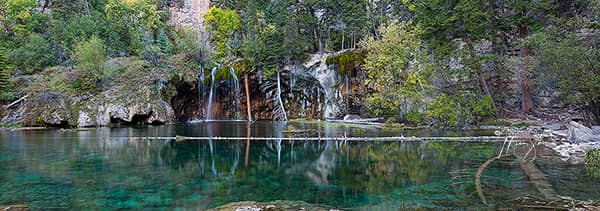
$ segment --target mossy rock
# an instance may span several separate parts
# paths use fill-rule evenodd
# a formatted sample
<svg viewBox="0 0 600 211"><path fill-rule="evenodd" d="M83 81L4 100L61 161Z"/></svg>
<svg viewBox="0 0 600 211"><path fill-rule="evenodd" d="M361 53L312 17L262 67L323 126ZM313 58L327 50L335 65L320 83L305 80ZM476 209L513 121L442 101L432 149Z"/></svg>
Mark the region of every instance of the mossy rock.
<svg viewBox="0 0 600 211"><path fill-rule="evenodd" d="M357 68L363 64L367 54L365 50L359 49L350 50L331 56L326 59L326 63L329 65L337 65L339 75L345 75L350 74L353 69Z"/></svg>

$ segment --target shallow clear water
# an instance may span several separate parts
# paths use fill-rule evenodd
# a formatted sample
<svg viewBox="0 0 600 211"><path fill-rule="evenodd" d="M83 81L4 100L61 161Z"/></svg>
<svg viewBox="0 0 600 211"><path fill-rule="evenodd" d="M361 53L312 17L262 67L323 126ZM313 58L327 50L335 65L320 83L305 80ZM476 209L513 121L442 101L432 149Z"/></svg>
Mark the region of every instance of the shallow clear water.
<svg viewBox="0 0 600 211"><path fill-rule="evenodd" d="M249 131L252 136L265 137L282 137L285 129L313 129L322 136L381 136L385 135L424 136L488 135L491 131L384 131L376 129L353 128L315 124L275 124L268 122L258 122L248 129L244 122L213 122L191 125L184 124L149 127L104 128L65 132L55 130L37 131L0 131L0 205L26 204L35 209L57 208L62 209L204 209L238 201L266 201L281 200L302 201L329 207L375 209L384 210L401 207L449 208L466 207L484 207L474 192L473 175L477 167L486 159L496 154L500 147L500 143L460 142L339 142L333 141L311 142L261 141L204 141L174 142L163 140L144 140L129 138L141 136L233 136L246 137ZM486 192L497 207L510 206L506 201L524 193L536 191L521 179L525 175L518 169L498 162L487 169L485 179L490 184ZM560 171L554 171L554 178L560 178Z"/></svg>

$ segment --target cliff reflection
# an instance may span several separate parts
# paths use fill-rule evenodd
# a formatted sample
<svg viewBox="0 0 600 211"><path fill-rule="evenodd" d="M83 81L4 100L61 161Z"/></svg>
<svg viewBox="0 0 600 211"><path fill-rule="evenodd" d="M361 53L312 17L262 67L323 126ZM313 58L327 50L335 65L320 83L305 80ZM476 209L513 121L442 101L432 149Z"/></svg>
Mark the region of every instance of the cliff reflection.
<svg viewBox="0 0 600 211"><path fill-rule="evenodd" d="M251 200L255 201L296 200L342 207L362 206L382 200L379 196L394 197L421 198L426 201L431 201L433 197L457 195L447 185L453 171L472 167L464 161L486 158L492 155L497 146L489 143L453 143L425 142L419 143L379 142L307 141L290 142L281 140L265 141L194 141L178 142L163 140L146 140L132 137L149 137L182 135L197 136L236 136L241 137L258 136L283 137L287 124L257 124L249 127L245 124L232 125L217 123L198 126L169 126L138 128L102 128L79 131L32 131L13 133L0 133L0 187L7 193L0 196L0 202L6 204L25 203L34 207L57 207L67 209L120 209L171 208L175 207L201 209L235 201ZM354 132L345 128L333 128L324 127L315 129L323 136L337 136ZM426 188L429 192L418 193L419 187L439 184L440 188Z"/></svg>

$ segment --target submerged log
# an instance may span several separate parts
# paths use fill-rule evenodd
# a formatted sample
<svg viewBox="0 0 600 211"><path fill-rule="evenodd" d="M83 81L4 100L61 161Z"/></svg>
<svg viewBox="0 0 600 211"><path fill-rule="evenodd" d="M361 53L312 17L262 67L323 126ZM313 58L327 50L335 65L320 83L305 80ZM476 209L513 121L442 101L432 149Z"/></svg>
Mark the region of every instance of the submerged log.
<svg viewBox="0 0 600 211"><path fill-rule="evenodd" d="M29 209L27 205L12 205L8 206L0 206L0 211L28 211Z"/></svg>
<svg viewBox="0 0 600 211"><path fill-rule="evenodd" d="M520 165L522 169L525 173L529 179L529 180L536 188L542 195L546 200L556 200L560 198L550 183L546 179L544 174L537 167L533 162L521 160Z"/></svg>

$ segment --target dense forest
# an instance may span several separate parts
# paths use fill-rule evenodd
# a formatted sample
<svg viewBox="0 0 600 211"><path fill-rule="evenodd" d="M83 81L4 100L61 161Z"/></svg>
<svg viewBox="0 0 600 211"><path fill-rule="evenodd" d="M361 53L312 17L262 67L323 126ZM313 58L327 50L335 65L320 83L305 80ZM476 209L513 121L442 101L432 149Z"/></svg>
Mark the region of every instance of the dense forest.
<svg viewBox="0 0 600 211"><path fill-rule="evenodd" d="M20 124L78 125L87 101L99 101L110 98L108 90L117 86L134 91L118 95L122 98L163 95L178 113L177 100L169 99L182 94L182 83L195 83L199 74L206 75L213 69L232 69L244 84L243 104L248 110L237 108L238 116L252 117L251 112L261 112L250 101L275 99L270 108L274 114L271 119L288 119L289 113L306 112L306 108L289 110L292 99L283 99L280 78L286 67L300 66L316 54L328 54L327 64L335 68L340 78L359 77L356 89L362 90L358 109L336 113L337 119L354 112L364 117L385 117L388 121L421 125L452 126L478 125L504 117L519 117L556 118L557 112L566 110L583 113L583 118L590 122L600 119L600 37L598 33L600 5L598 0L535 1L519 0L378 0L213 0L208 11L203 16L204 24L202 28L187 27L169 23L171 8L184 6L184 0L5 0L0 2L0 101L8 104L29 95L30 100L23 105L25 113L16 122ZM259 78L277 78L277 96L253 99L248 83ZM69 116L57 122L48 121L49 116ZM340 84L340 92L349 93L352 86ZM63 107L47 106L51 101L60 101ZM3 116L9 115L9 108L3 108ZM137 117L129 113L129 122ZM198 93L202 82L195 85ZM49 110L57 115L46 115ZM162 88L170 84L175 88Z"/></svg>

